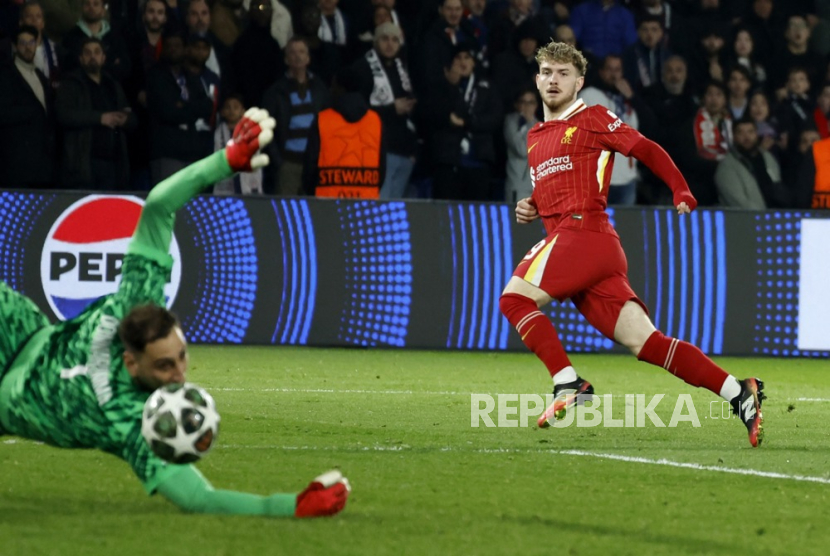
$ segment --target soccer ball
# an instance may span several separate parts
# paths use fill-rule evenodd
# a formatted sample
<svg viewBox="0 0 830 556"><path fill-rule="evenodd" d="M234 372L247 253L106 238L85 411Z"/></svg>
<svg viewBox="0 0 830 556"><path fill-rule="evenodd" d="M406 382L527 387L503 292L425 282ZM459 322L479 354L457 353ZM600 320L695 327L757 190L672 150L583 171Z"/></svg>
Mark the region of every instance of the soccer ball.
<svg viewBox="0 0 830 556"><path fill-rule="evenodd" d="M145 402L142 418L142 435L154 453L163 460L177 464L191 463L200 459L210 450L217 436L220 418L213 399L203 388L190 383L183 384L168 384L157 389Z"/></svg>

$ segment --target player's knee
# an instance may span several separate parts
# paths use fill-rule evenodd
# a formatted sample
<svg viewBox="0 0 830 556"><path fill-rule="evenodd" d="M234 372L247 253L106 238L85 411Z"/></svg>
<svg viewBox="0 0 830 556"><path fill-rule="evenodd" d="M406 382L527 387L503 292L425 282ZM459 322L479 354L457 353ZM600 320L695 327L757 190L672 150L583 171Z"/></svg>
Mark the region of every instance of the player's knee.
<svg viewBox="0 0 830 556"><path fill-rule="evenodd" d="M500 296L499 303L499 307L502 314L509 319L511 314L512 314L518 309L529 304L534 304L532 300L519 294L511 293L505 293Z"/></svg>

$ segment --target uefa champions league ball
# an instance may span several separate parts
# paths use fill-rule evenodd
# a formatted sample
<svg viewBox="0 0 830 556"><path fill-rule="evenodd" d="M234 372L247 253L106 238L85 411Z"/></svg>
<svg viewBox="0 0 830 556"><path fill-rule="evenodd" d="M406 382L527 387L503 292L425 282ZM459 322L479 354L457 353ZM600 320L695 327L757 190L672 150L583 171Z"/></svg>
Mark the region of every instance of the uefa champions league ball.
<svg viewBox="0 0 830 556"><path fill-rule="evenodd" d="M163 460L177 464L183 464L195 462L207 454L217 437L220 418L211 395L202 388L190 383L165 385L156 390L146 401L142 416L142 435L154 453Z"/></svg>

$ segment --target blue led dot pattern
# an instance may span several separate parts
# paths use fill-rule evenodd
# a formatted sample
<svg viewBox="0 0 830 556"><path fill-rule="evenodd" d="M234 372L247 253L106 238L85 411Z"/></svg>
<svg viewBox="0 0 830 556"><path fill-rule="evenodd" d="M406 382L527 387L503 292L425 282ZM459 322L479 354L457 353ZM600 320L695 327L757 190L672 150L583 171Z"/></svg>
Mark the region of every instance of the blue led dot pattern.
<svg viewBox="0 0 830 556"><path fill-rule="evenodd" d="M679 218L674 210L643 210L645 281L643 292L636 292L649 308L651 319L657 328L666 335L690 342L708 354L723 354L727 301L727 253L725 216L723 211L701 209Z"/></svg>
<svg viewBox="0 0 830 556"><path fill-rule="evenodd" d="M453 256L453 290L451 312L447 341L447 348L474 349L506 349L511 326L501 313L498 301L502 290L512 274L515 263L513 259L511 225L513 216L512 209L505 205L459 204L448 206Z"/></svg>
<svg viewBox="0 0 830 556"><path fill-rule="evenodd" d="M272 200L280 237L283 269L282 276L281 301L275 329L271 339L272 343L287 345L305 345L308 341L309 332L313 319L317 289L317 252L314 228L307 201L295 199Z"/></svg>
<svg viewBox="0 0 830 556"><path fill-rule="evenodd" d="M776 356L830 357L830 352L798 350L798 322L801 230L801 219L811 217L809 212L769 211L755 216L757 275L757 291L755 303L755 323L753 341L753 353Z"/></svg>
<svg viewBox="0 0 830 556"><path fill-rule="evenodd" d="M348 344L366 346L386 345L404 348L409 327L412 297L413 267L410 227L404 202L381 203L370 201L338 201L337 209L342 233L345 264L344 288L347 300L341 311L338 338Z"/></svg>
<svg viewBox="0 0 830 556"><path fill-rule="evenodd" d="M27 255L25 246L31 234L36 228L35 224L43 212L55 199L55 195L43 194L34 194L10 192L0 192L0 220L3 224L0 228L0 279L17 291L26 295L24 277L24 262Z"/></svg>
<svg viewBox="0 0 830 556"><path fill-rule="evenodd" d="M204 265L198 270L183 268L182 279L187 280L196 291L194 311L181 323L190 341L201 343L241 343L245 337L249 324L257 292L257 255L251 220L243 202L235 198L201 196L193 199L185 207L185 216L195 232L194 242L196 249L203 253Z"/></svg>

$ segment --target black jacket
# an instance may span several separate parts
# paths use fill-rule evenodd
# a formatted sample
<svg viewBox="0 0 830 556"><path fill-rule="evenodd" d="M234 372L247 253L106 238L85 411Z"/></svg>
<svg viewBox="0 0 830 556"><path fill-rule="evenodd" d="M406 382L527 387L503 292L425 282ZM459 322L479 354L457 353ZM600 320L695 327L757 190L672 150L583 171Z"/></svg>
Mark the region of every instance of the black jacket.
<svg viewBox="0 0 830 556"><path fill-rule="evenodd" d="M502 127L502 115L501 104L498 96L485 81L475 81L474 86L474 102L467 103L459 86L451 84L446 79L430 88L430 93L424 101L422 118L427 127L427 137L429 137L429 150L433 164L460 165L462 158L462 142L466 138L470 145L470 154L479 161L489 163L495 162L494 133ZM450 113L454 113L466 123L462 129L450 123Z"/></svg>
<svg viewBox="0 0 830 556"><path fill-rule="evenodd" d="M132 63L126 43L120 34L112 30L103 36L101 40L106 57L104 70L120 82L126 80L130 77ZM62 42L65 53L65 57L63 61L63 67L67 72L80 67L79 57L81 50L81 44L87 36L77 25L67 33Z"/></svg>
<svg viewBox="0 0 830 556"><path fill-rule="evenodd" d="M182 100L182 94L176 78L167 64L159 63L148 72L147 93L148 110L150 114L150 159L171 158L187 162L199 160L213 151L213 133L209 131L198 131L195 126L198 120L208 121L213 111L213 102L207 95L199 78L183 70L189 95L188 100Z"/></svg>
<svg viewBox="0 0 830 556"><path fill-rule="evenodd" d="M415 156L417 149L417 137L407 121L414 122L414 114L407 115L398 115L394 103L383 106L371 106L379 115L383 123L383 132L388 152L401 156L410 157ZM353 64L352 68L361 75L360 82L368 85L363 93L365 98L370 98L374 84L374 77L368 61L364 56ZM395 99L412 97L412 93L407 93L404 89L394 62L392 66L386 71Z"/></svg>
<svg viewBox="0 0 830 556"><path fill-rule="evenodd" d="M54 101L51 88L45 76L38 70L36 71L44 90L46 101L46 110L38 99L15 65L11 63L0 68L0 188L37 187L52 187L54 177L55 138Z"/></svg>
<svg viewBox="0 0 830 556"><path fill-rule="evenodd" d="M90 162L94 128L99 126L103 112L93 109L90 95L89 81L81 69L68 73L62 82L56 97L56 109L57 119L63 133L60 183L66 187L88 187L92 178ZM130 113L127 124L119 130L118 160L119 174L115 187L126 189L129 176L129 166L126 135L127 130L134 129L137 123L135 114ZM124 91L116 80L104 72L101 83L115 93L116 103L119 108L129 107Z"/></svg>

